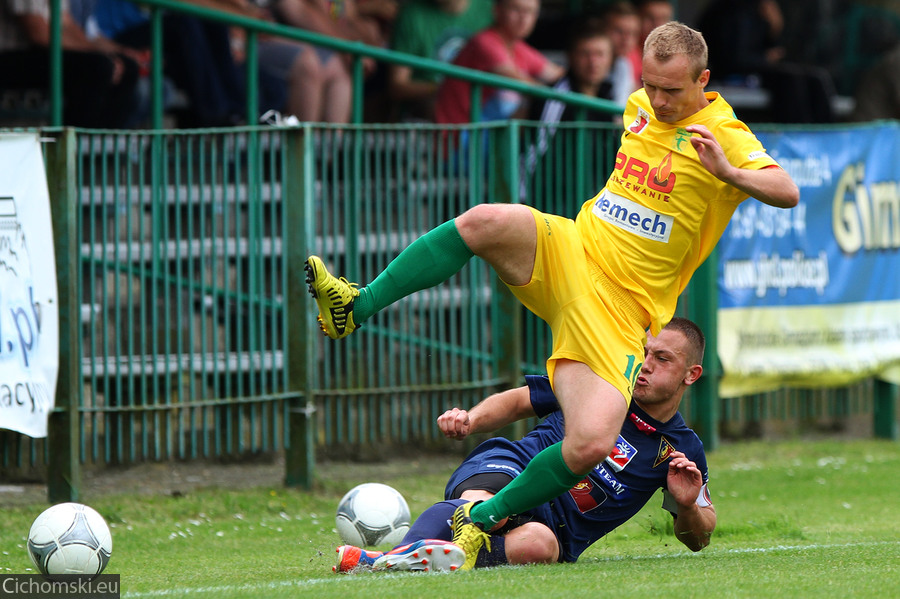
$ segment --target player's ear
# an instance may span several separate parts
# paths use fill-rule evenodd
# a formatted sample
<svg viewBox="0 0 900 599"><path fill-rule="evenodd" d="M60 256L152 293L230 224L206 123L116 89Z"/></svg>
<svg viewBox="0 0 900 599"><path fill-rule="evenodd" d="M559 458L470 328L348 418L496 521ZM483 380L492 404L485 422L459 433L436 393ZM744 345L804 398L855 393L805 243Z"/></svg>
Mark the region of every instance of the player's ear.
<svg viewBox="0 0 900 599"><path fill-rule="evenodd" d="M710 69L704 69L700 74L698 78L698 82L701 87L705 89L709 82L710 78Z"/></svg>
<svg viewBox="0 0 900 599"><path fill-rule="evenodd" d="M690 386L698 380L702 374L703 369L701 365L695 364L690 367L687 372L683 380L683 382L686 386Z"/></svg>

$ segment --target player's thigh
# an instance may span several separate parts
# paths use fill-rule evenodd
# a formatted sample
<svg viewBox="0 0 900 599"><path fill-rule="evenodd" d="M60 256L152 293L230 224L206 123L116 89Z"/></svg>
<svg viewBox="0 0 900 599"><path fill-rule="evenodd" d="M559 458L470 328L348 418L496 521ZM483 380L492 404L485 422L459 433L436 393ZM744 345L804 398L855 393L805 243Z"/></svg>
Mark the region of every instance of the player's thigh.
<svg viewBox="0 0 900 599"><path fill-rule="evenodd" d="M504 536L505 542L505 548L507 559L510 564L547 563L554 563L558 561L560 553L559 542L549 527L543 523L532 521L524 524L510 531Z"/></svg>
<svg viewBox="0 0 900 599"><path fill-rule="evenodd" d="M533 269L536 240L536 228L534 210L521 204L481 204L470 209L456 219L457 228L463 240L472 252L489 263L505 283L512 285L521 285L530 281Z"/></svg>
<svg viewBox="0 0 900 599"><path fill-rule="evenodd" d="M553 327L565 308L578 298L594 295L593 285L585 251L573 220L554 215L543 213L532 208L526 208L532 216L534 229L534 243L530 247L531 254L529 262L531 272L529 279L516 282L504 279L513 294L530 310Z"/></svg>
<svg viewBox="0 0 900 599"><path fill-rule="evenodd" d="M467 501L485 501L489 499L494 496L494 493L487 491L479 489L470 489L462 492L459 499L463 499Z"/></svg>
<svg viewBox="0 0 900 599"><path fill-rule="evenodd" d="M576 473L587 472L606 457L613 449L627 412L627 402L621 391L600 376L584 363L565 359L556 361L554 388L566 421L565 437L563 441L563 456L568 466Z"/></svg>

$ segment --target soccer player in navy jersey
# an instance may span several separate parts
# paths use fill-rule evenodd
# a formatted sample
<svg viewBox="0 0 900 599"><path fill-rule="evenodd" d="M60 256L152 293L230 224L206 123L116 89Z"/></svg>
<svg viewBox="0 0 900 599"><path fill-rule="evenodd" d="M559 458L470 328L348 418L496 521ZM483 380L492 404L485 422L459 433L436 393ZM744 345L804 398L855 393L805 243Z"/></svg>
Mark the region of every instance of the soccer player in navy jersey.
<svg viewBox="0 0 900 599"><path fill-rule="evenodd" d="M692 321L676 317L656 336L648 336L643 364L636 380L632 402L613 452L569 491L533 509L513 516L494 527L489 542L479 549L474 567L531 563L573 562L594 542L635 515L659 488L663 490L663 508L673 514L675 537L695 552L707 545L716 524L716 514L707 490L708 472L702 442L685 423L678 410L684 391L700 377L705 341L702 332ZM545 419L518 442L499 437L481 443L451 476L445 490L445 499L429 508L418 518L399 546L384 554L347 546L339 547L335 572L348 572L358 568L406 570L455 570L465 562L465 552L451 542L450 519L457 506L469 501L489 498L515 478L538 452L563 438L563 414L545 376L529 376L526 386L492 395L470 410L450 409L438 418L438 425L448 438L462 439L474 433L494 431L514 421L535 416Z"/></svg>

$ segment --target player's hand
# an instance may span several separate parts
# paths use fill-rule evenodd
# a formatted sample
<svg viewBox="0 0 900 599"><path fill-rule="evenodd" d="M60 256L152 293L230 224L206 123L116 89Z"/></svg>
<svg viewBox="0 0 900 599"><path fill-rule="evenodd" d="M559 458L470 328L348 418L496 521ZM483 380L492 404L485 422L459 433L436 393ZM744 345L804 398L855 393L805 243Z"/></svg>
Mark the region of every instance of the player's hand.
<svg viewBox="0 0 900 599"><path fill-rule="evenodd" d="M470 432L471 428L471 424L468 411L457 408L452 408L438 417L437 423L444 436L451 439L464 439Z"/></svg>
<svg viewBox="0 0 900 599"><path fill-rule="evenodd" d="M729 162L720 144L708 128L702 125L690 125L684 129L693 134L690 141L704 167L712 174L721 180L728 182L729 175L735 167Z"/></svg>
<svg viewBox="0 0 900 599"><path fill-rule="evenodd" d="M694 503L702 489L703 477L695 462L688 459L684 453L675 450L671 455L668 467L667 486L669 492L679 505L689 505Z"/></svg>

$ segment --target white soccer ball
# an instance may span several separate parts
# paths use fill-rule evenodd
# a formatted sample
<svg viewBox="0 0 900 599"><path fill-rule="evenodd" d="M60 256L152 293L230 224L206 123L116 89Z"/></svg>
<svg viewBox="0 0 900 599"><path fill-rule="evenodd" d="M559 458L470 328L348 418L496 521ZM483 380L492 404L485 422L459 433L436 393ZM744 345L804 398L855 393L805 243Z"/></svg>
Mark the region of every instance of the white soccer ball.
<svg viewBox="0 0 900 599"><path fill-rule="evenodd" d="M95 576L102 572L110 559L112 548L112 539L109 527L101 515L91 507L78 503L69 503L56 504L43 512L32 523L27 542L27 550L32 562L39 571L46 575L84 575Z"/></svg>
<svg viewBox="0 0 900 599"><path fill-rule="evenodd" d="M386 544L397 545L402 539L410 527L410 512L404 497L396 490L388 485L377 483L363 483L347 492L338 504L336 519L336 527L343 543L360 547L367 547Z"/></svg>

